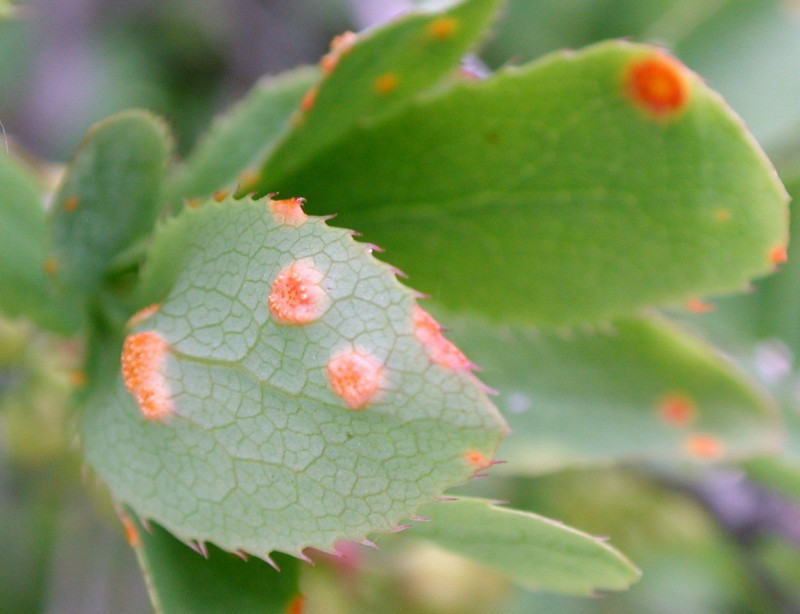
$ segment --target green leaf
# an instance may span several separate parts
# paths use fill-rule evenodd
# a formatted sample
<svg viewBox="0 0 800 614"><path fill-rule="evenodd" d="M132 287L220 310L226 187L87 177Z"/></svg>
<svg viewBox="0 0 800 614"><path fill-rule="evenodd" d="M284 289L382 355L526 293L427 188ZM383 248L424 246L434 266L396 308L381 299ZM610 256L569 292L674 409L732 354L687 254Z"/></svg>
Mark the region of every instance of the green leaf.
<svg viewBox="0 0 800 614"><path fill-rule="evenodd" d="M638 580L640 573L622 554L596 538L552 520L527 512L498 507L485 500L465 498L455 501L424 506L421 511L431 521L415 524L413 535L424 537L445 548L466 555L503 573L513 581L529 589L574 594L591 595L597 590L624 590Z"/></svg>
<svg viewBox="0 0 800 614"><path fill-rule="evenodd" d="M276 563L280 565L280 572L261 560L245 560L211 546L205 558L182 543L156 524L147 531L137 521L130 520L140 543L134 547L156 612L167 614L215 614L226 612L240 614L286 614L288 605L298 594L298 573L299 561L287 556L276 556Z"/></svg>
<svg viewBox="0 0 800 614"><path fill-rule="evenodd" d="M494 326L476 318L446 317L454 341L482 367L482 377L491 386L501 391L496 401L509 422L513 434L501 447L498 457L510 462L503 467L515 472L539 472L567 465L646 459L665 462L744 457L777 448L780 437L777 408L766 393L712 347L658 317L621 320L602 331L561 334L536 331L526 327Z"/></svg>
<svg viewBox="0 0 800 614"><path fill-rule="evenodd" d="M383 28L358 35L357 42L348 50L341 50L335 68L320 84L311 109L298 117L296 127L272 154L263 170L261 187L268 192L275 188L274 178L298 171L317 152L333 147L361 126L369 124L398 111L423 92L440 82L446 76L454 72L461 58L488 27L500 5L499 0L466 0L441 13L413 13Z"/></svg>
<svg viewBox="0 0 800 614"><path fill-rule="evenodd" d="M40 194L34 179L9 155L0 155L0 310L9 317L27 316L44 328L63 333L74 332L80 320L75 309L70 307L55 286L50 284L46 274L46 254L44 241L46 228L44 211Z"/></svg>
<svg viewBox="0 0 800 614"><path fill-rule="evenodd" d="M111 117L92 127L72 159L54 199L51 236L53 257L58 267L58 277L70 287L85 295L92 295L101 285L110 263L118 254L149 233L162 206L162 183L170 148L168 135L162 122L144 111L127 111Z"/></svg>
<svg viewBox="0 0 800 614"><path fill-rule="evenodd" d="M271 189L303 194L313 201L322 198L339 213L337 220L382 246L422 291L434 294L448 308L488 314L494 318L551 326L606 320L656 304L683 301L700 294L740 290L750 278L772 271L771 250L786 244L786 195L769 163L728 107L697 78L652 47L612 41L577 52L555 54L529 66L507 70L485 81L463 83L424 99L383 121L361 125L289 173L276 159L266 166ZM689 101L672 116L654 117L634 104L624 84L631 67L649 57L667 63L672 75L684 80Z"/></svg>
<svg viewBox="0 0 800 614"><path fill-rule="evenodd" d="M175 205L180 204L180 198L205 197L237 180L247 183L247 178L242 179L241 173L261 162L266 154L288 127L291 113L297 109L302 97L318 78L318 71L305 67L274 77L267 77L258 82L244 100L216 121L182 166L178 168L170 180L168 188L169 201Z"/></svg>
<svg viewBox="0 0 800 614"><path fill-rule="evenodd" d="M439 366L414 332L414 294L398 283L390 267L372 258L369 247L354 242L347 231L327 227L321 218L307 218L297 209L285 221L274 211L285 203L246 199L207 203L197 209L188 209L158 231L145 271L147 298L162 303L157 312L135 318L124 351L126 379L140 406L119 377L109 394L96 394L80 423L86 456L118 501L129 505L142 518L154 519L182 540L210 541L229 551L242 550L264 557L275 550L297 555L308 545L328 551L340 539L359 540L372 531L388 531L453 484L464 482L476 470L471 458L490 458L506 426L470 371ZM298 284L283 297L309 297L311 319L291 326L274 290L293 276Z"/></svg>

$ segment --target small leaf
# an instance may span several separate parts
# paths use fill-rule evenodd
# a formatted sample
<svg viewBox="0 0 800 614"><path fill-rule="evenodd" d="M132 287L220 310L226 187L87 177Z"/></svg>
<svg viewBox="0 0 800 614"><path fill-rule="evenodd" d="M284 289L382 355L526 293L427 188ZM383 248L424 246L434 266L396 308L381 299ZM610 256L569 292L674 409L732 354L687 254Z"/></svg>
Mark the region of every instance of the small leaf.
<svg viewBox="0 0 800 614"><path fill-rule="evenodd" d="M34 179L9 155L0 154L0 310L9 317L27 316L44 328L63 333L75 332L80 320L77 309L70 305L47 276L48 263L45 250L45 216L41 198Z"/></svg>
<svg viewBox="0 0 800 614"><path fill-rule="evenodd" d="M92 127L71 161L54 199L52 219L52 257L57 266L57 278L84 295L92 294L99 288L113 258L151 231L162 204L161 186L169 152L169 138L161 122L144 111L127 111L107 119Z"/></svg>
<svg viewBox="0 0 800 614"><path fill-rule="evenodd" d="M655 304L681 302L707 293L739 291L752 277L774 271L773 251L786 245L786 195L770 164L734 115L695 75L653 47L612 41L577 52L555 54L531 65L507 70L491 78L458 85L414 103L393 116L352 129L314 157L298 161L295 168L268 164L269 190L294 191L301 187L312 203L323 196L340 213L336 221L355 228L382 247L422 291L434 294L448 308L486 314L493 318L549 326L605 321ZM671 99L658 100L662 78Z"/></svg>
<svg viewBox="0 0 800 614"><path fill-rule="evenodd" d="M306 98L295 128L270 156L262 173L261 187L267 191L274 190L274 177L282 176L301 167L318 152L332 146L359 126L365 125L398 111L421 93L429 89L455 70L461 58L487 28L499 7L499 0L466 0L441 13L413 13L383 28L340 42L338 50L334 45L333 56L337 59L327 64L329 74ZM326 69L326 57L322 65Z"/></svg>
<svg viewBox="0 0 800 614"><path fill-rule="evenodd" d="M510 424L513 434L503 445L497 457L510 462L502 467L512 471L538 472L568 465L649 459L663 462L704 461L746 457L776 448L780 439L777 409L768 394L712 348L663 319L655 317L621 320L603 332L542 333L525 327L494 326L473 317L447 317L453 340L480 364L487 384L501 391L497 402Z"/></svg>
<svg viewBox="0 0 800 614"><path fill-rule="evenodd" d="M299 561L286 556L275 556L280 572L259 560L246 561L234 555L209 545L207 558L189 548L156 524L152 524L149 531L125 515L126 531L133 543L155 610L164 614L217 614L223 612L242 614L286 614L288 605L299 593L297 576Z"/></svg>
<svg viewBox="0 0 800 614"><path fill-rule="evenodd" d="M591 595L598 590L624 590L639 579L639 572L624 556L601 540L552 520L531 513L494 506L487 500L464 498L456 501L425 506L421 511L431 521L415 524L412 535L423 537L447 549L463 554L499 571L516 583L531 590L540 590L571 594Z"/></svg>
<svg viewBox="0 0 800 614"><path fill-rule="evenodd" d="M253 180L241 174L262 161L269 150L288 127L291 113L296 110L303 95L319 77L317 71L307 67L294 70L277 77L267 77L258 82L243 100L227 113L216 121L204 138L199 143L183 165L179 167L171 178L168 187L169 201L177 206L182 198L207 197L215 191L237 182L244 184Z"/></svg>
<svg viewBox="0 0 800 614"><path fill-rule="evenodd" d="M347 231L327 227L321 218L307 218L297 209L287 218L287 202L246 199L207 203L196 209L187 209L158 231L144 274L147 300L161 304L135 315L123 347L122 371L109 394L96 393L80 423L87 458L120 502L130 505L140 518L154 519L182 540L210 541L229 551L243 550L264 557L275 550L297 555L308 545L327 551L340 539L360 540L372 531L388 531L453 484L464 482L477 469L472 457L490 458L506 427L471 371L439 365L413 329L414 294L398 283L391 268L373 258L368 247L354 242Z"/></svg>

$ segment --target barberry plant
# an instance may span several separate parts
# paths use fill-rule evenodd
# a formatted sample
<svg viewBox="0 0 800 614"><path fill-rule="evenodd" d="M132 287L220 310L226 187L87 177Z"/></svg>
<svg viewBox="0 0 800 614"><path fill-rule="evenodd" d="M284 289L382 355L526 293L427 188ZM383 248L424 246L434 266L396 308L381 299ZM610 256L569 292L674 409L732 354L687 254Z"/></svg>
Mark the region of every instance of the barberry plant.
<svg viewBox="0 0 800 614"><path fill-rule="evenodd" d="M78 438L86 462L109 494L139 560L155 610L166 612L336 612L325 593L308 587L306 561L340 570L340 582L352 582L364 559L381 560L366 547L417 539L469 558L524 589L584 595L627 589L641 571L604 539L500 502L509 483L559 467L634 461L663 476L705 464L758 456L774 442L778 423L772 400L737 367L655 308L704 312L708 295L740 291L787 260L788 196L769 162L737 116L693 72L661 48L615 40L481 76L459 67L460 59L478 43L499 9L499 0L466 0L442 11L413 13L381 29L337 37L319 66L267 78L215 124L185 160L174 161L167 125L144 110L126 111L93 126L74 155L48 204L31 169L11 155L0 156L0 309L10 318L28 318L45 331L78 340L85 362L73 378ZM355 595L345 612L369 607L369 597Z"/></svg>

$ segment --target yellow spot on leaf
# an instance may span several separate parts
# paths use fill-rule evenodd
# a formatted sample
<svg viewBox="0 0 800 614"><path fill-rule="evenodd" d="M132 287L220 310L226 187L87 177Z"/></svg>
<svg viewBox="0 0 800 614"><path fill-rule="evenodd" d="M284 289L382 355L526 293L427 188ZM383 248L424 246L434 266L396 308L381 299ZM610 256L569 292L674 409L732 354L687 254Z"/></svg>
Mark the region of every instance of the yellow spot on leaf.
<svg viewBox="0 0 800 614"><path fill-rule="evenodd" d="M731 214L729 210L725 208L719 208L714 211L714 219L719 222L728 222L731 218Z"/></svg>
<svg viewBox="0 0 800 614"><path fill-rule="evenodd" d="M226 199L230 192L230 190L226 189L222 189L217 191L213 194L213 199L217 202L221 202Z"/></svg>
<svg viewBox="0 0 800 614"><path fill-rule="evenodd" d="M387 95L396 90L399 84L399 77L394 73L386 73L376 78L373 84L373 90L380 95Z"/></svg>
<svg viewBox="0 0 800 614"><path fill-rule="evenodd" d="M58 269L58 264L55 258L50 257L45 260L43 267L44 271L47 275L52 275L56 273Z"/></svg>
<svg viewBox="0 0 800 614"><path fill-rule="evenodd" d="M475 471L481 471L489 468L493 464L491 459L488 458L480 452L475 450L469 450L464 454L464 458L467 464L473 467Z"/></svg>
<svg viewBox="0 0 800 614"><path fill-rule="evenodd" d="M450 16L443 16L436 19L429 24L427 28L427 32L430 37L439 40L445 40L451 38L458 31L458 20Z"/></svg>
<svg viewBox="0 0 800 614"><path fill-rule="evenodd" d="M697 298L693 298L686 301L685 305L688 310L693 313L698 314L702 314L711 312L715 309L714 305L705 302Z"/></svg>

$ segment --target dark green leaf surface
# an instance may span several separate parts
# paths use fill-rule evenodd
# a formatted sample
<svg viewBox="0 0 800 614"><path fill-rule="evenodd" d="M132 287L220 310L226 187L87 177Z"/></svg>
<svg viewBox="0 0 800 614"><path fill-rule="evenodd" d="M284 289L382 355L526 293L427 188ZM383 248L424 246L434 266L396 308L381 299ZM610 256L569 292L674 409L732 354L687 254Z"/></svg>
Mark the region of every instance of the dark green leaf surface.
<svg viewBox="0 0 800 614"><path fill-rule="evenodd" d="M536 472L573 464L602 463L639 459L680 462L704 456L695 447L711 436L720 446L716 452L709 446L707 460L751 455L777 448L781 437L776 407L763 390L705 343L659 318L621 320L602 332L545 333L519 326L493 326L474 318L446 317L452 338L482 367L482 378L501 392L496 402L509 421L513 433L499 450L499 458L510 461L499 469Z"/></svg>
<svg viewBox="0 0 800 614"><path fill-rule="evenodd" d="M412 105L379 122L362 125L292 171L274 157L265 168L271 189L302 194L328 205L342 224L353 227L387 250L387 256L411 276L415 285L450 307L538 325L565 325L609 319L654 304L683 301L700 294L740 290L750 278L772 271L771 250L786 243L786 195L771 166L741 124L720 99L687 70L690 99L680 115L667 119L651 118L630 101L623 84L631 63L660 53L650 47L613 41L576 52L556 54L523 68L507 70L485 81L464 83Z"/></svg>
<svg viewBox="0 0 800 614"><path fill-rule="evenodd" d="M151 231L162 204L162 183L170 148L169 139L164 126L158 119L143 111L126 111L96 124L89 132L73 157L54 199L51 230L52 254L56 264L58 278L85 296L94 293L101 285L110 263L118 254Z"/></svg>
<svg viewBox="0 0 800 614"><path fill-rule="evenodd" d="M169 202L179 206L181 198L205 197L240 180L241 173L259 164L278 138L287 129L291 115L298 107L303 94L318 80L318 72L310 68L301 68L276 77L267 77L258 82L244 100L216 121L182 166L177 169L168 186Z"/></svg>
<svg viewBox="0 0 800 614"><path fill-rule="evenodd" d="M287 556L276 556L276 562L280 567L280 573L265 562L255 559L245 561L235 555L210 546L207 559L178 540L154 523L150 532L137 523L134 526L141 542L135 549L156 611L160 614L285 614L288 605L299 593L297 580L299 561Z"/></svg>
<svg viewBox="0 0 800 614"><path fill-rule="evenodd" d="M229 551L244 550L263 557L275 550L298 555L307 545L328 551L340 539L360 540L369 532L389 530L452 485L463 482L476 470L469 453L490 459L506 425L471 372L438 366L416 335L412 321L413 293L398 283L391 268L373 258L367 246L354 242L347 231L328 227L319 217L292 226L270 213L270 201L248 199L206 203L198 209L188 209L158 232L145 270L148 299L162 303L159 311L135 325L132 335L157 334L167 345L156 351L156 361L130 353L148 390L162 391L160 419L146 420L119 377L109 394L97 394L83 416L81 427L86 456L120 502L130 505L141 518L153 519L182 539L212 542ZM282 324L268 307L270 290L281 271L299 261L312 262L329 302L317 320L296 326ZM344 398L336 395L327 372L334 358L352 350L368 353L380 366L378 391L359 412L348 408Z"/></svg>
<svg viewBox="0 0 800 614"><path fill-rule="evenodd" d="M310 158L321 150L332 147L336 149L341 139L350 135L360 126L367 125L404 107L412 100L456 71L459 61L487 28L499 8L500 0L467 0L439 14L414 13L378 30L359 34L357 43L348 51L342 54L333 72L321 82L311 110L298 116L296 127L272 154L262 174L261 187L266 191L276 190L275 180L291 171L300 172Z"/></svg>
<svg viewBox="0 0 800 614"><path fill-rule="evenodd" d="M639 579L639 572L624 556L601 540L549 519L531 513L494 506L487 500L464 498L456 501L425 506L421 511L431 521L415 524L412 534L426 538L443 547L470 557L503 573L513 581L529 589L541 590L572 594L589 595L600 589L624 590Z"/></svg>
<svg viewBox="0 0 800 614"><path fill-rule="evenodd" d="M43 327L62 333L73 332L79 323L79 318L75 310L70 308L46 275L45 234L46 230L45 217L41 196L34 180L10 155L0 153L0 310L9 317L27 316Z"/></svg>

